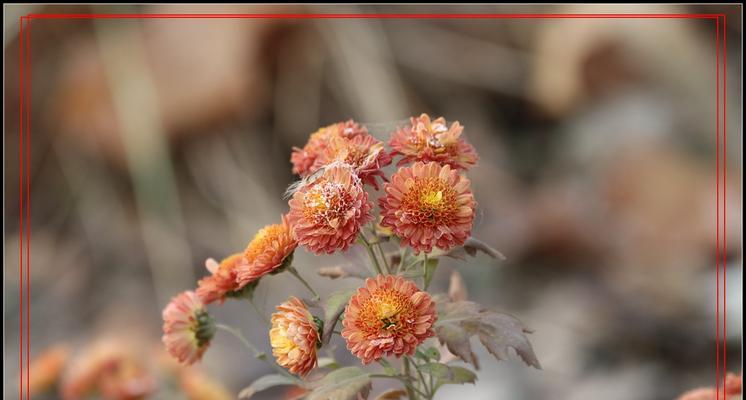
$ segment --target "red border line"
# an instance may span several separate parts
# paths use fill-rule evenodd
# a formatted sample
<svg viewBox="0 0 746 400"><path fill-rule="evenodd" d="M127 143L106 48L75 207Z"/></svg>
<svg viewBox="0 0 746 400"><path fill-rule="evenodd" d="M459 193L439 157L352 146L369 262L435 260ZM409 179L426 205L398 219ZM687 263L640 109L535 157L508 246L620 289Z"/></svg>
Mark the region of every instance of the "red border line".
<svg viewBox="0 0 746 400"><path fill-rule="evenodd" d="M24 219L23 208L24 210L23 183L24 162L23 153L23 131L24 121L23 117L24 93L24 72L25 66L23 54L23 41L24 43L23 27L24 17L20 17L19 20L19 122L19 275L20 279L19 286L19 367L19 400L23 398L24 357L23 350L23 291L23 249Z"/></svg>
<svg viewBox="0 0 746 400"><path fill-rule="evenodd" d="M715 399L720 400L720 289L720 19L719 16L715 22L715 187L716 185L715 194Z"/></svg>
<svg viewBox="0 0 746 400"><path fill-rule="evenodd" d="M726 167L727 153L726 114L727 94L726 90L727 67L727 17L725 13L711 14L624 14L528 14L420 13L345 13L299 14L256 13L252 14L28 14L19 18L19 276L19 399L23 400L24 390L24 375L26 380L25 391L29 399L30 379L28 372L30 364L30 158L31 154L30 135L31 92L30 20L35 19L219 19L239 18L244 19L714 19L716 23L716 295L716 397L720 398L720 375L722 371L723 397L726 393L727 359L726 314L726 266L727 262L726 223ZM723 59L722 76L722 118L723 149L722 160L722 249L720 238L720 182L720 56L721 50ZM720 347L721 334L720 315L720 264L723 268L722 293L723 322L722 327L722 365ZM24 291L24 258L23 251L24 239L26 246L26 270ZM720 16L723 20L722 46L720 42ZM24 352L24 304L25 308L25 357ZM26 183L24 199L24 172ZM27 363L24 370L24 357ZM26 147L24 156L24 139Z"/></svg>
<svg viewBox="0 0 746 400"><path fill-rule="evenodd" d="M30 18L27 17L25 30L26 38L26 61L25 63L27 70L24 75L26 96L26 123L25 127L26 133L26 207L26 227L25 231L26 235L26 392L27 398L30 398L30 229L30 165L31 161L30 130L31 124L30 120L31 110L31 75L32 71L30 53L30 31L31 29Z"/></svg>
<svg viewBox="0 0 746 400"><path fill-rule="evenodd" d="M247 18L268 19L272 18L293 19L543 19L547 18L564 19L587 18L644 18L649 19L672 18L701 19L715 19L723 14L589 14L484 14L462 13L441 14L433 13L333 13L301 14L262 13L250 14L75 14L29 14L28 18L45 19L137 19L160 18Z"/></svg>
<svg viewBox="0 0 746 400"><path fill-rule="evenodd" d="M725 216L727 204L726 187L728 186L726 181L728 166L728 146L726 130L727 121L726 118L726 100L727 96L726 89L727 87L726 82L728 66L727 56L728 52L727 32L728 28L728 16L723 14L723 392L727 393L726 381L726 377L728 369L728 331L726 315L727 293L727 272L728 242L727 238L728 232L726 228L728 222Z"/></svg>

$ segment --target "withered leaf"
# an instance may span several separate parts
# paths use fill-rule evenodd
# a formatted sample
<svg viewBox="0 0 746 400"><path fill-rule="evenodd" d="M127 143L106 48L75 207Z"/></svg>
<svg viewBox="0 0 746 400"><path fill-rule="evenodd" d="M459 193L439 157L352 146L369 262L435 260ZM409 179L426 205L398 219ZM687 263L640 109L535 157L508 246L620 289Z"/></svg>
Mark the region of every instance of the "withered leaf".
<svg viewBox="0 0 746 400"><path fill-rule="evenodd" d="M469 341L472 336L477 336L484 347L499 360L508 360L508 349L513 348L523 361L528 365L541 369L539 362L525 333L530 333L517 318L511 315L492 311L482 308L479 304L468 301L447 301L440 297L436 297L439 318L435 326L435 332L441 344L445 344L449 351L464 361L473 365L478 368L478 360L473 352Z"/></svg>
<svg viewBox="0 0 746 400"><path fill-rule="evenodd" d="M354 264L345 264L320 268L316 271L318 275L332 279L344 278L348 277L364 279L368 276L368 272L362 269Z"/></svg>
<svg viewBox="0 0 746 400"><path fill-rule="evenodd" d="M355 400L361 397L366 399L371 389L371 382L370 375L357 367L345 367L332 371L323 378L313 384L313 389L306 399L310 400Z"/></svg>

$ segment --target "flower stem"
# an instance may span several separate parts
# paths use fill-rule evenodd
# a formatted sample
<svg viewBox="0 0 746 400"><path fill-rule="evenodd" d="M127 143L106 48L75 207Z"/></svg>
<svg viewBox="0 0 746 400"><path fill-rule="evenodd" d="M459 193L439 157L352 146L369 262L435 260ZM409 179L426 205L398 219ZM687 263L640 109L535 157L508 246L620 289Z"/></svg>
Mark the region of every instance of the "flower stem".
<svg viewBox="0 0 746 400"><path fill-rule="evenodd" d="M428 253L424 252L423 255L423 282L425 291L427 291L429 284L429 282L427 278L427 271L428 257Z"/></svg>
<svg viewBox="0 0 746 400"><path fill-rule="evenodd" d="M216 323L215 327L229 333L238 339L247 348L253 353L254 357L261 360L265 362L281 374L296 380L297 378L289 373L284 369L275 363L268 361L266 353L259 351L239 330L224 324Z"/></svg>
<svg viewBox="0 0 746 400"><path fill-rule="evenodd" d="M270 322L268 318L261 311L257 305L253 300L253 298L247 298L248 301L251 305L255 311L266 325L270 326Z"/></svg>
<svg viewBox="0 0 746 400"><path fill-rule="evenodd" d="M409 360L406 356L402 360L402 372L405 377L410 378L410 369ZM412 385L407 382L406 387L407 395L410 400L416 400L417 398L413 390L418 390Z"/></svg>
<svg viewBox="0 0 746 400"><path fill-rule="evenodd" d="M365 247L368 254L374 266L376 274L384 274L370 244L365 238L362 232L359 236L361 244Z"/></svg>
<svg viewBox="0 0 746 400"><path fill-rule="evenodd" d="M389 264L388 259L386 256L382 246L381 242L376 242L376 246L378 249L385 268L387 272L387 274L391 274L391 267Z"/></svg>
<svg viewBox="0 0 746 400"><path fill-rule="evenodd" d="M314 301L318 301L320 298L319 294L311 287L309 283L305 280L293 266L289 266L288 271L298 279L314 296Z"/></svg>

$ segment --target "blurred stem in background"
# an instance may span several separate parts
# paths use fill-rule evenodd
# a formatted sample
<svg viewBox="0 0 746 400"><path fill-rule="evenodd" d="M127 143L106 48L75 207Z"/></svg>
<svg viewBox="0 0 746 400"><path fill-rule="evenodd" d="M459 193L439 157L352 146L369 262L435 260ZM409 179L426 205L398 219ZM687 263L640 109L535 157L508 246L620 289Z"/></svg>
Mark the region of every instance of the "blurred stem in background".
<svg viewBox="0 0 746 400"><path fill-rule="evenodd" d="M155 83L147 61L139 20L94 20L95 32L115 109L121 129L121 136L128 167L132 180L146 254L153 279L156 298L159 304L166 304L170 297L185 287L190 287L195 279L191 267L191 254L185 235L185 228L181 213L179 197L159 107Z"/></svg>

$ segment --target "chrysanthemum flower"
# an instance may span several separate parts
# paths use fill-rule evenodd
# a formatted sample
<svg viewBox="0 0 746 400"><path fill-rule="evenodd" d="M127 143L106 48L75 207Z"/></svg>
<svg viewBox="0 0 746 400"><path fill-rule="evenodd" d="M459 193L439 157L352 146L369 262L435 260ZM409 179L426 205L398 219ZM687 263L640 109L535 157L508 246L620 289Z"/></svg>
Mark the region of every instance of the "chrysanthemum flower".
<svg viewBox="0 0 746 400"><path fill-rule="evenodd" d="M198 281L198 285L196 293L204 304L209 304L218 300L221 304L230 293L241 288L237 281L237 275L239 267L245 262L243 253L236 253L224 259L218 264L212 259L206 260L206 266L211 275Z"/></svg>
<svg viewBox="0 0 746 400"><path fill-rule="evenodd" d="M67 346L63 345L57 345L46 350L31 361L28 373L28 387L29 395L37 395L51 389L58 381L61 376L64 367L69 357L69 350Z"/></svg>
<svg viewBox="0 0 746 400"><path fill-rule="evenodd" d="M360 135L367 135L367 129L352 120L344 122L340 122L321 128L311 135L307 143L302 149L294 147L291 156L291 162L293 166L292 172L303 177L310 175L317 158L322 156L328 144L330 139L334 137L353 138Z"/></svg>
<svg viewBox="0 0 746 400"><path fill-rule="evenodd" d="M338 250L345 251L356 238L361 226L372 219L370 212L372 205L368 199L368 194L363 190L361 182L350 165L337 162L326 167L317 178L300 186L289 202L290 210L288 217L295 237L299 243L315 254L325 253L330 254Z"/></svg>
<svg viewBox="0 0 746 400"><path fill-rule="evenodd" d="M272 327L269 333L272 350L278 364L287 369L292 373L303 376L312 370L317 364L316 349L320 339L318 328L311 314L304 303L297 298L292 297L277 307L277 312L272 315L271 319Z"/></svg>
<svg viewBox="0 0 746 400"><path fill-rule="evenodd" d="M207 349L214 334L214 324L206 309L204 304L194 292L186 291L173 298L163 311L164 322L163 327L164 334L162 340L170 354L181 362L189 365L199 360Z"/></svg>
<svg viewBox="0 0 746 400"><path fill-rule="evenodd" d="M454 168L466 170L477 163L478 157L474 147L465 141L462 135L463 128L458 121L454 122L448 127L445 119L441 117L431 121L429 116L424 113L416 118L412 117L410 125L399 129L392 134L389 145L392 149L392 155L400 154L404 157L396 165L401 165L416 161L426 162L431 161L449 165Z"/></svg>
<svg viewBox="0 0 746 400"><path fill-rule="evenodd" d="M282 266L289 260L297 246L297 243L292 233L291 227L286 216L282 216L282 222L278 224L269 225L258 231L243 253L244 262L238 269L236 280L240 289L248 284L256 281L263 276L276 270Z"/></svg>
<svg viewBox="0 0 746 400"><path fill-rule="evenodd" d="M188 400L230 400L235 398L224 386L214 379L197 370L192 368L184 370L181 374L180 379L181 388Z"/></svg>
<svg viewBox="0 0 746 400"><path fill-rule="evenodd" d="M392 228L395 235L401 239L403 245L409 245L417 254L421 251L430 252L434 246L446 250L463 244L470 235L474 219L476 203L470 188L470 181L465 177L460 175L448 165L442 166L435 162L426 163L418 162L411 167L401 168L385 186L386 196L379 199L382 218L381 226Z"/></svg>
<svg viewBox="0 0 746 400"><path fill-rule="evenodd" d="M108 338L96 342L85 349L74 359L66 374L60 391L62 399L69 400L75 400L87 398L92 395L105 400L143 399L155 389L155 380L144 367L142 360L134 355L132 351L132 344L125 341Z"/></svg>
<svg viewBox="0 0 746 400"><path fill-rule="evenodd" d="M324 166L336 161L344 162L352 166L358 176L364 184L371 184L377 191L378 185L376 178L379 177L385 181L386 179L381 169L392 162L391 156L385 151L383 142L376 139L372 136L367 134L359 134L353 137L349 138L339 136L331 137L325 150L316 160L310 171L312 173Z"/></svg>
<svg viewBox="0 0 746 400"><path fill-rule="evenodd" d="M405 354L412 355L419 344L428 338L434 336L433 326L437 318L434 303L427 292L420 291L414 283L399 276L388 275L388 276L379 275L374 278L368 278L365 283L350 300L345 310L342 334L347 343L347 348L365 364L378 360L384 356L394 355L400 357Z"/></svg>

